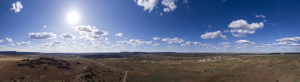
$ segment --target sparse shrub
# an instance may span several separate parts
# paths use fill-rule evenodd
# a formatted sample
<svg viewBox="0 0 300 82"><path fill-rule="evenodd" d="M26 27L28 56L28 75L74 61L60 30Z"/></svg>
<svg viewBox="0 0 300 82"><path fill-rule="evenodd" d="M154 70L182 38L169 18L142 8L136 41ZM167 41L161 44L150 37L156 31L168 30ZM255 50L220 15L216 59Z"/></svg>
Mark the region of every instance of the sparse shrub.
<svg viewBox="0 0 300 82"><path fill-rule="evenodd" d="M76 62L76 64L80 64L80 62Z"/></svg>

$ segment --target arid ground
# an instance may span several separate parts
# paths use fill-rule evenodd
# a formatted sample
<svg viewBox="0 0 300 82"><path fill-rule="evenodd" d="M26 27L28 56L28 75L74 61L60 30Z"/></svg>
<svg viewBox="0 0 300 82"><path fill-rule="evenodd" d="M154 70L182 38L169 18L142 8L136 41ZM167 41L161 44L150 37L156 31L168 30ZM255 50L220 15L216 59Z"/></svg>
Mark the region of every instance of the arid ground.
<svg viewBox="0 0 300 82"><path fill-rule="evenodd" d="M64 55L47 55L43 54L39 55L4 55L0 55L0 82L14 81L53 82L62 82L60 81L75 82L97 81L104 82L300 82L300 55L258 55L260 54L252 55L215 55L179 54L157 54L123 55L119 57L104 56L100 56Z"/></svg>

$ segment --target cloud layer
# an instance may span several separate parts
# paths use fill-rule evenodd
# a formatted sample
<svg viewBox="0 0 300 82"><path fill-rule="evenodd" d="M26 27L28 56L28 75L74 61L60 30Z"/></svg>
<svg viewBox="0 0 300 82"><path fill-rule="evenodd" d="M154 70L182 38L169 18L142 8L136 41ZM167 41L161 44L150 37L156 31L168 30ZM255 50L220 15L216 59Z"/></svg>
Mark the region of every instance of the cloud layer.
<svg viewBox="0 0 300 82"><path fill-rule="evenodd" d="M118 43L122 43L129 44L133 46L137 46L146 45L144 44L148 45L157 46L161 44L154 42L150 41L146 41L138 39L129 39L131 40L118 41Z"/></svg>

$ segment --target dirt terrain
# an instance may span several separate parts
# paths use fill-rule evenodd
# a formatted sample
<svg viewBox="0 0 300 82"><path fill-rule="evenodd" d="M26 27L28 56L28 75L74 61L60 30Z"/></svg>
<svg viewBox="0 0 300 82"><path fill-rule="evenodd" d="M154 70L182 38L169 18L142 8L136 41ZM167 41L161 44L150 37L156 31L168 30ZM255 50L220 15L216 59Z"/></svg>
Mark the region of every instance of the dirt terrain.
<svg viewBox="0 0 300 82"><path fill-rule="evenodd" d="M76 59L68 58L73 60L68 60L65 58L54 58L50 56L51 57L41 57L31 58L24 56L23 59L18 59L21 57L16 57L16 60L15 58L10 56L7 56L2 58L7 58L9 57L11 60L6 59L6 61L1 61L0 64L0 81L18 81L49 82L61 81L78 82L92 81L111 82L119 82L123 80L123 76L124 76L123 72L115 70L112 69L102 65L98 64L98 62L89 61L80 58Z"/></svg>
<svg viewBox="0 0 300 82"><path fill-rule="evenodd" d="M95 61L103 62L107 65L111 66L115 68L124 70L128 71L127 77L128 82L300 82L300 56L296 55L251 55L229 56L182 56L174 55L176 56L168 55L167 56L161 55L141 55L133 57L120 59L99 59Z"/></svg>
<svg viewBox="0 0 300 82"><path fill-rule="evenodd" d="M102 56L87 56L89 57L74 55L21 55L17 56L5 55L0 55L0 82L13 81L53 82L61 81L72 82L114 82L300 82L300 55L177 55L164 55L162 54L158 55L146 54L144 55L128 55L120 57L110 56L105 56L106 58Z"/></svg>

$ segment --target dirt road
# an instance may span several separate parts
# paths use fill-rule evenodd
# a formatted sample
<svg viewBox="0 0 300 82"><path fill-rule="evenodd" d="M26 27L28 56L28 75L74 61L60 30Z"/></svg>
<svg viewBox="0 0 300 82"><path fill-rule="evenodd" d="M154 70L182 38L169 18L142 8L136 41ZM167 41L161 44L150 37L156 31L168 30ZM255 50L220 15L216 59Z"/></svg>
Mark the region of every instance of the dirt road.
<svg viewBox="0 0 300 82"><path fill-rule="evenodd" d="M126 82L127 76L127 72L129 71L125 71L125 73L124 77L123 82Z"/></svg>

